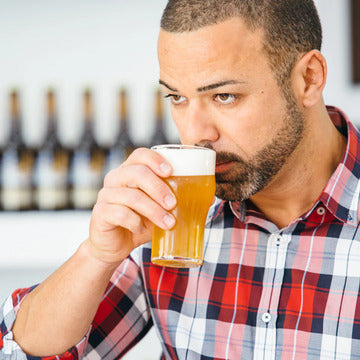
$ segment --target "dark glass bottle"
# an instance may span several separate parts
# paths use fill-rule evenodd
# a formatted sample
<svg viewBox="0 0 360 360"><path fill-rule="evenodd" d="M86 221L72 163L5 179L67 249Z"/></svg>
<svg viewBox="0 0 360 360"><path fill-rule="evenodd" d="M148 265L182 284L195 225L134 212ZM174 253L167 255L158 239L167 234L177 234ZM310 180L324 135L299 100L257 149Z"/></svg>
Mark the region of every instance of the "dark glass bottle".
<svg viewBox="0 0 360 360"><path fill-rule="evenodd" d="M151 137L150 143L150 147L156 145L164 144L168 144L168 139L165 132L165 125L164 127L165 120L163 103L163 99L161 91L157 88L155 95L155 128Z"/></svg>
<svg viewBox="0 0 360 360"><path fill-rule="evenodd" d="M105 151L97 142L94 135L94 128L92 95L90 90L86 90L83 95L84 117L84 129L77 147L74 150L72 158L71 173L71 201L73 209L91 209L94 205L96 201L98 192L102 186L105 162Z"/></svg>
<svg viewBox="0 0 360 360"><path fill-rule="evenodd" d="M125 88L123 88L119 91L118 100L118 108L119 130L116 137L114 142L108 151L106 165L106 173L111 170L121 165L132 152L135 148L134 144L129 133L129 129L128 125L129 123L128 100L128 94Z"/></svg>
<svg viewBox="0 0 360 360"><path fill-rule="evenodd" d="M50 89L46 95L47 129L44 140L39 149L36 159L34 172L35 194L35 203L38 210L63 210L69 208L68 180L69 162L69 153L62 145L58 136L58 123L54 91Z"/></svg>
<svg viewBox="0 0 360 360"><path fill-rule="evenodd" d="M11 123L10 134L3 150L1 165L1 206L3 210L13 211L26 210L34 209L33 196L32 175L34 162L34 151L25 144L23 136L22 130L19 94L15 89L10 94L10 115Z"/></svg>

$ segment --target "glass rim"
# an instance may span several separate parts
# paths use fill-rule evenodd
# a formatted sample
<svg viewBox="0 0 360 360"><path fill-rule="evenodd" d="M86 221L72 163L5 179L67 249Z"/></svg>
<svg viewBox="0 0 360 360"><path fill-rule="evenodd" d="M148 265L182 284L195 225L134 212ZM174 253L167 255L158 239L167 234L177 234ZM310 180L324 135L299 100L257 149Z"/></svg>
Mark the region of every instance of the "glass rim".
<svg viewBox="0 0 360 360"><path fill-rule="evenodd" d="M155 145L150 148L151 150L166 149L189 149L204 150L216 152L213 149L201 146L193 145L174 144L161 144L159 145Z"/></svg>

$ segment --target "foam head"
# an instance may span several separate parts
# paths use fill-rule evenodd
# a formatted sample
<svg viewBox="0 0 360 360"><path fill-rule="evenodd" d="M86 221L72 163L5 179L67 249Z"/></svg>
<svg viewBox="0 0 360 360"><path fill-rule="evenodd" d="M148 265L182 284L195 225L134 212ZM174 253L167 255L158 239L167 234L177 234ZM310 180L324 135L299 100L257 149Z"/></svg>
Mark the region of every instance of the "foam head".
<svg viewBox="0 0 360 360"><path fill-rule="evenodd" d="M161 145L150 148L157 152L165 158L173 167L173 171L172 176L194 176L215 175L216 151L206 148L197 146L175 145Z"/></svg>

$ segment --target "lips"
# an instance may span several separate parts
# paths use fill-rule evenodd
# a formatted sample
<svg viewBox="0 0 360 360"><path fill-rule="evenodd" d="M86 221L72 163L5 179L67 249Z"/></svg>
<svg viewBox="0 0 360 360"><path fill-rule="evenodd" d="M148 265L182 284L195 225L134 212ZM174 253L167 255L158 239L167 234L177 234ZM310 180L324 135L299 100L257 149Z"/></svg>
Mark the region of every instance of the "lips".
<svg viewBox="0 0 360 360"><path fill-rule="evenodd" d="M216 173L220 173L224 172L229 169L234 162L232 161L226 161L222 162L217 162L216 165L215 171Z"/></svg>

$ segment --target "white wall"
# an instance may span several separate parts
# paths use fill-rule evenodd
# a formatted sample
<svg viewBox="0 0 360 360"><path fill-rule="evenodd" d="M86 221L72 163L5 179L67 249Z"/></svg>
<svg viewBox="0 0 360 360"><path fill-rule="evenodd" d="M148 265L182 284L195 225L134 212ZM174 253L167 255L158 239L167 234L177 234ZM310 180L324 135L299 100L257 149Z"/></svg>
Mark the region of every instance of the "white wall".
<svg viewBox="0 0 360 360"><path fill-rule="evenodd" d="M6 126L8 116L7 95L9 88L15 86L22 90L22 96L27 137L29 142L38 142L44 129L43 99L45 87L54 86L59 92L59 108L62 125L62 134L65 141L74 142L81 128L81 91L87 85L94 89L96 112L97 130L100 140L105 141L111 139L116 118L116 93L119 86L124 84L129 86L131 98L131 111L133 123L132 131L137 139L145 139L152 127L153 91L158 79L158 70L156 52L156 43L161 13L166 0L75 0L48 1L44 0L0 0L0 125ZM0 141L6 135L1 130Z"/></svg>
<svg viewBox="0 0 360 360"><path fill-rule="evenodd" d="M315 0L318 8L323 27L324 39L322 52L327 59L328 65L328 80L324 94L326 102L332 105L336 105L342 108L359 127L360 125L360 109L359 105L360 99L360 85L354 85L351 80L352 76L351 69L351 45L350 40L351 36L350 13L350 0Z"/></svg>
<svg viewBox="0 0 360 360"><path fill-rule="evenodd" d="M131 98L132 132L136 140L144 141L152 128L152 98L153 86L158 82L158 68L156 52L156 43L160 17L167 0L64 0L60 1L34 0L0 0L0 144L6 136L8 115L7 96L9 88L16 86L22 90L26 132L28 141L35 143L40 141L44 130L43 96L45 88L50 85L58 89L61 124L61 135L66 142L75 142L81 128L81 92L84 86L90 86L95 90L96 112L96 123L100 141L106 142L111 139L114 132L116 115L115 111L116 91L121 84L129 85ZM347 0L316 0L324 28L324 53L328 59L329 71L328 85L325 92L326 101L330 104L336 104L343 108L355 122L360 123L360 86L351 85L350 52L350 32ZM168 130L170 135L175 135L176 131L168 115Z"/></svg>

